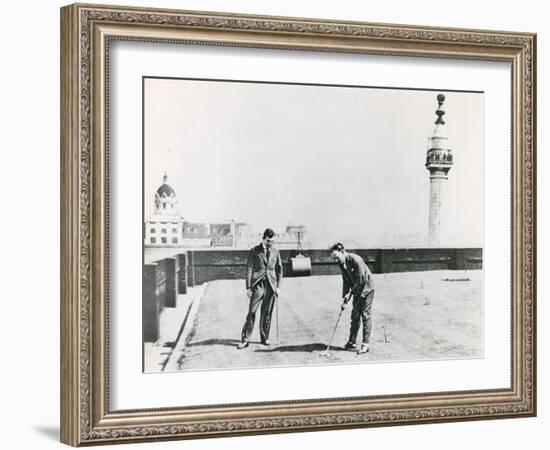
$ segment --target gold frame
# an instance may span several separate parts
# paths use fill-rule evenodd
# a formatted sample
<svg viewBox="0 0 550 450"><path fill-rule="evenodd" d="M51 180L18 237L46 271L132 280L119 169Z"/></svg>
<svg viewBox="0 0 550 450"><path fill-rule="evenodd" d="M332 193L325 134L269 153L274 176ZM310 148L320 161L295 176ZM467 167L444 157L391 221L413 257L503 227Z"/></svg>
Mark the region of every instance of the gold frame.
<svg viewBox="0 0 550 450"><path fill-rule="evenodd" d="M442 28L169 10L76 4L61 8L61 380L61 441L74 446L138 441L304 431L494 418L532 416L536 414L536 188L535 133L536 34L526 33ZM106 289L108 285L107 197L108 127L106 64L110 41L116 39L167 42L207 43L213 45L446 58L505 61L512 64L512 137L512 269L512 355L511 359L512 383L509 389L302 401L245 404L239 405L112 412L108 406L108 307Z"/></svg>

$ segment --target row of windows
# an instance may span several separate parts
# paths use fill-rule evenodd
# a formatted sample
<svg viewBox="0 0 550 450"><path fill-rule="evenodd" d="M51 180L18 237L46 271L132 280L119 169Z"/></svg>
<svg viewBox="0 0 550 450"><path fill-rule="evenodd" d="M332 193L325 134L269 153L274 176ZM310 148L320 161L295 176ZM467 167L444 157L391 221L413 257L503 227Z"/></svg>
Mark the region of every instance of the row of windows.
<svg viewBox="0 0 550 450"><path fill-rule="evenodd" d="M201 232L201 230L197 228L185 228L183 232L197 234ZM163 228L160 230L161 234L167 234L167 229ZM176 234L178 233L178 229L176 228L172 228L172 234ZM156 228L151 228L149 232L153 234L156 233Z"/></svg>
<svg viewBox="0 0 550 450"><path fill-rule="evenodd" d="M202 230L198 228L184 227L182 232L187 233L198 234L202 232L206 234L206 230ZM231 230L227 229L216 229L211 231L213 235L223 235L227 236L231 234ZM178 229L173 227L171 230L172 234L178 234ZM163 227L160 231L161 234L167 234L167 229ZM150 228L150 233L155 234L158 230L155 228Z"/></svg>
<svg viewBox="0 0 550 450"><path fill-rule="evenodd" d="M206 233L206 230L201 230L197 228L184 228L183 232L186 233L198 234L202 232ZM158 233L156 228L150 228L149 232L152 234ZM163 228L159 230L161 234L167 234L167 228ZM218 232L213 234L221 234L226 235L230 234L228 230L224 230L223 233ZM172 228L171 231L172 234L176 234L178 233L178 229L176 228Z"/></svg>
<svg viewBox="0 0 550 450"><path fill-rule="evenodd" d="M214 229L212 232L212 234L217 235L222 235L226 236L232 233L230 229Z"/></svg>
<svg viewBox="0 0 550 450"><path fill-rule="evenodd" d="M172 234L177 234L178 231L177 228L172 228ZM164 228L162 229L161 230L161 234L166 234L167 232L168 231ZM151 228L150 231L150 233L156 233L156 229L155 228Z"/></svg>
<svg viewBox="0 0 550 450"><path fill-rule="evenodd" d="M196 234L200 232L201 230L197 228L190 228L186 227L185 229L184 227L184 232L188 233L192 233ZM202 231L205 232L206 232L206 230Z"/></svg>
<svg viewBox="0 0 550 450"><path fill-rule="evenodd" d="M151 244L156 244L157 242L157 241L156 237L151 237L150 240ZM161 243L165 244L168 243L166 236L161 238ZM178 238L177 237L173 237L171 242L175 244L179 243L178 242Z"/></svg>
<svg viewBox="0 0 550 450"><path fill-rule="evenodd" d="M167 209L167 203L162 203L162 209ZM174 205L173 204L169 204L170 209L174 209ZM156 204L157 208L159 208L159 204L158 203Z"/></svg>

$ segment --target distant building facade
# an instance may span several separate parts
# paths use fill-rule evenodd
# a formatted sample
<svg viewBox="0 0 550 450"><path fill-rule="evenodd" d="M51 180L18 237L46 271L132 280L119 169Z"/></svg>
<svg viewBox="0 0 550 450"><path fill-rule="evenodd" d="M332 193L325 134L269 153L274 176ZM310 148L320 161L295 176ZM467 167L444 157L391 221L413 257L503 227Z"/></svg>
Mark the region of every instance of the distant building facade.
<svg viewBox="0 0 550 450"><path fill-rule="evenodd" d="M287 225L283 233L276 233L276 238L277 246L282 249L300 249L309 247L309 235L305 226L301 225Z"/></svg>
<svg viewBox="0 0 550 450"><path fill-rule="evenodd" d="M261 238L261 233L257 232L252 226L246 223L242 222L237 222L235 225L235 247L240 248L250 248L255 245L257 245Z"/></svg>
<svg viewBox="0 0 550 450"><path fill-rule="evenodd" d="M179 212L178 201L175 190L168 183L168 177L165 173L161 186L155 191L154 212L147 217L145 224L144 243L146 247L162 247L207 248L249 248L258 243L262 237L262 233L256 230L249 224L232 220L213 223L187 221ZM309 238L305 227L301 225L290 225L282 232L276 233L277 244L279 248L289 249L296 248L300 245L309 245Z"/></svg>
<svg viewBox="0 0 550 450"><path fill-rule="evenodd" d="M192 222L184 220L182 224L182 239L181 246L192 248L199 248L210 247L211 243L210 234L210 230L208 224L201 222Z"/></svg>
<svg viewBox="0 0 550 450"><path fill-rule="evenodd" d="M145 224L145 245L156 246L174 246L181 245L181 232L183 219L179 214L176 194L172 187L168 184L168 178L166 173L163 178L163 184L155 191L154 208L154 212L148 218Z"/></svg>

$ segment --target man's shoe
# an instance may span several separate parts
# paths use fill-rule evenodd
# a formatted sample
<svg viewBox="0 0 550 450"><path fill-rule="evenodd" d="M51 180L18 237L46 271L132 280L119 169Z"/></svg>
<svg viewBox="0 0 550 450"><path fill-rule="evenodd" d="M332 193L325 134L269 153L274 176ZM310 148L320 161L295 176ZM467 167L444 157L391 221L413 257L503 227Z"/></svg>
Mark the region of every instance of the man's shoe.
<svg viewBox="0 0 550 450"><path fill-rule="evenodd" d="M247 341L243 341L239 343L237 347L239 349L243 349L249 346L249 342Z"/></svg>
<svg viewBox="0 0 550 450"><path fill-rule="evenodd" d="M363 343L359 349L357 350L357 354L363 354L368 352L369 350L369 344L367 343Z"/></svg>
<svg viewBox="0 0 550 450"><path fill-rule="evenodd" d="M272 343L268 340L263 340L262 339L261 344L265 346L270 346L271 344Z"/></svg>
<svg viewBox="0 0 550 450"><path fill-rule="evenodd" d="M350 342L349 341L345 344L344 349L347 350L356 350L357 346L356 347L356 343Z"/></svg>

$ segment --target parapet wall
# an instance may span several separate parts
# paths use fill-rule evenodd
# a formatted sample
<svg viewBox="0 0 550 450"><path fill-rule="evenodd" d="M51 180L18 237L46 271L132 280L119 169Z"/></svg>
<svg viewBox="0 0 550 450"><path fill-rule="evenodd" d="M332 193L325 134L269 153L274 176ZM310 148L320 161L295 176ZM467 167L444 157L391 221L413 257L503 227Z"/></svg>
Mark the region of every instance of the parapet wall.
<svg viewBox="0 0 550 450"><path fill-rule="evenodd" d="M414 249L355 249L349 250L359 255L365 260L373 273L380 273L437 270L474 270L482 268L482 248L461 248L457 249L445 248L416 248ZM192 255L194 283L199 284L209 281L220 279L245 279L248 250L199 250L187 252ZM337 264L330 260L330 252L326 250L309 250L303 253L311 259L312 275L332 275L340 273ZM280 250L284 265L284 276L291 276L289 265L290 257L296 252L288 250Z"/></svg>

